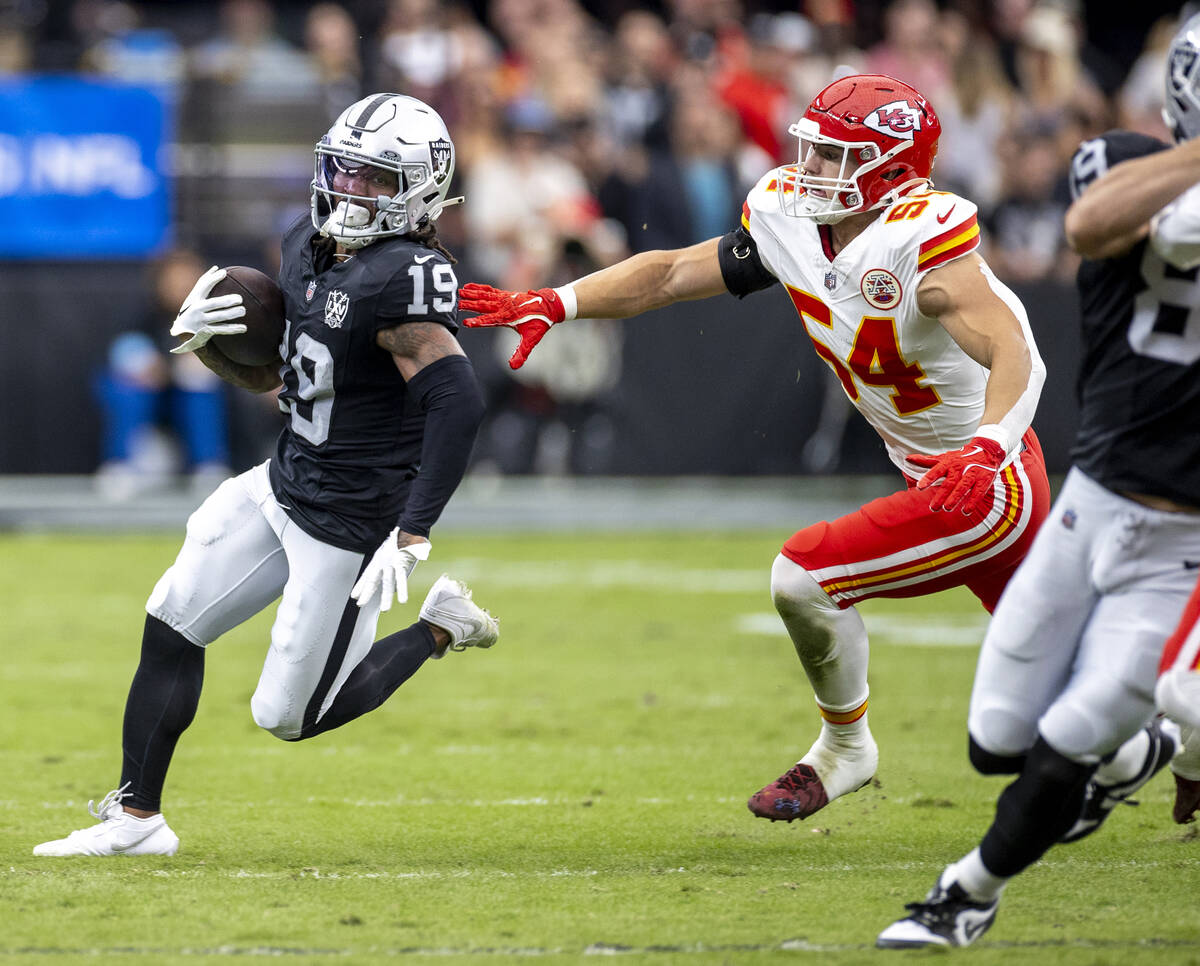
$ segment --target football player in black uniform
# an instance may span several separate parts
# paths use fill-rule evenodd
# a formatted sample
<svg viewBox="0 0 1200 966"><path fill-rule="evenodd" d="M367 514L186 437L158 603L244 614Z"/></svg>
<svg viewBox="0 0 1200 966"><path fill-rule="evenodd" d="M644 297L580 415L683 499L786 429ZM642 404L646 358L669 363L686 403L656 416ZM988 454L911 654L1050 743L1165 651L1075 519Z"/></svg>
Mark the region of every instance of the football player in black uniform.
<svg viewBox="0 0 1200 966"><path fill-rule="evenodd" d="M1114 807L1171 760L1180 742L1180 730L1155 720L1155 685L1159 656L1192 590L1200 546L1200 18L1197 14L1178 32L1168 56L1166 118L1178 144L1174 148L1147 136L1117 131L1080 145L1071 166L1073 203L1066 216L1067 239L1084 257L1078 276L1084 347L1079 380L1080 420L1071 469L1053 509L996 610L981 651L969 713L971 761L981 773L1017 775L999 796L994 820L976 849L946 868L926 898L880 934L876 945L887 948L970 944L991 926L1005 884L1059 842L1073 842L1097 829ZM1198 743L1185 733L1185 748L1171 767L1200 779Z"/></svg>
<svg viewBox="0 0 1200 966"><path fill-rule="evenodd" d="M170 331L187 339L173 351L192 351L226 380L258 392L283 386L279 400L288 417L273 459L221 485L189 519L184 547L149 596L141 656L124 712L122 783L92 811L100 823L35 848L34 855L174 854L179 842L160 812L161 791L176 741L193 718L201 691L205 647L279 598L266 661L250 704L255 723L283 740L300 741L341 725L377 707L427 660L453 649L491 646L499 636L496 621L471 601L468 589L445 575L433 585L413 626L374 641L379 611L407 598L407 579L416 563L430 556L429 532L463 476L484 406L471 365L456 340L456 281L451 258L437 240L435 222L445 205L454 165L454 148L440 116L414 98L379 93L349 107L317 145L311 216L300 219L283 236L280 280L288 318L279 364L248 368L228 359L209 338L244 331L240 295L208 296L224 272L214 268L200 279Z"/></svg>

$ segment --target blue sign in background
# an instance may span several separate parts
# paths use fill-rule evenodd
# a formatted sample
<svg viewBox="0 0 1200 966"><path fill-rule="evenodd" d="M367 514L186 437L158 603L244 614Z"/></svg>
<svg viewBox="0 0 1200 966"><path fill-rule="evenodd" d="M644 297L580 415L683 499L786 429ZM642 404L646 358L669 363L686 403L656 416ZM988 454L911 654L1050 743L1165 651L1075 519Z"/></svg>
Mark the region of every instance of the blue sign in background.
<svg viewBox="0 0 1200 966"><path fill-rule="evenodd" d="M0 258L87 259L140 256L154 252L165 243L169 230L169 180L163 166L168 120L166 103L155 91L121 84L67 77L29 77L0 81Z"/></svg>

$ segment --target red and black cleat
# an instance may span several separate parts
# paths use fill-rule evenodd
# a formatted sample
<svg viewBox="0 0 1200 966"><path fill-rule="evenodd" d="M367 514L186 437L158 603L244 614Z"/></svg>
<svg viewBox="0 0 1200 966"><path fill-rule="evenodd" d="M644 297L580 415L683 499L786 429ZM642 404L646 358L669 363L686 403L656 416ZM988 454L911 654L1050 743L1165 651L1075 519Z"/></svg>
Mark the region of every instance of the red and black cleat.
<svg viewBox="0 0 1200 966"><path fill-rule="evenodd" d="M749 810L757 816L776 821L790 822L797 819L804 819L815 813L828 804L827 793L811 765L797 764L778 779L753 795L747 803Z"/></svg>

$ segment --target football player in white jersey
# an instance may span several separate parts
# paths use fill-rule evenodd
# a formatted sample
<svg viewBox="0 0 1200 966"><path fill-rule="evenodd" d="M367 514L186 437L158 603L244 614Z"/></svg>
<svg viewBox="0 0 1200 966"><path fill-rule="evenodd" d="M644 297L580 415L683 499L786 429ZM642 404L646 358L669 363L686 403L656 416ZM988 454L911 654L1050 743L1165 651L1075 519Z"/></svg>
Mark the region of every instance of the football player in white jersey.
<svg viewBox="0 0 1200 966"><path fill-rule="evenodd" d="M1083 351L1079 382L1080 418L1069 472L1049 518L996 610L981 651L968 717L973 764L986 773L1016 775L998 797L993 821L976 848L946 868L926 897L878 935L878 947L968 946L990 927L1006 884L1059 842L1073 842L1096 830L1117 805L1168 763L1178 778L1175 820L1189 822L1200 801L1200 740L1156 718L1155 683L1164 645L1192 590L1200 560L1200 19L1197 14L1177 34L1168 56L1165 115L1178 146L1131 131L1110 131L1079 146L1071 168L1073 202L1064 221L1069 241L1084 257L1078 273Z"/></svg>
<svg viewBox="0 0 1200 966"><path fill-rule="evenodd" d="M965 584L991 612L1046 513L1050 494L1039 444L1030 426L1045 374L1021 303L980 258L976 205L963 197L933 189L931 178L941 124L931 106L919 92L887 75L856 75L837 80L819 93L790 132L799 139L799 162L767 173L746 198L740 225L726 235L681 250L644 252L558 289L511 293L472 283L461 289L461 308L480 313L467 326L513 326L522 338L510 365L517 369L552 325L578 317L627 317L678 301L731 293L738 297L781 283L818 355L832 368L849 398L879 433L906 486L844 517L806 527L786 541L770 573L772 596L814 690L821 721L820 735L795 766L749 799L752 813L773 820L800 820L872 780L879 755L867 723L868 640L856 603L875 597L911 597Z"/></svg>

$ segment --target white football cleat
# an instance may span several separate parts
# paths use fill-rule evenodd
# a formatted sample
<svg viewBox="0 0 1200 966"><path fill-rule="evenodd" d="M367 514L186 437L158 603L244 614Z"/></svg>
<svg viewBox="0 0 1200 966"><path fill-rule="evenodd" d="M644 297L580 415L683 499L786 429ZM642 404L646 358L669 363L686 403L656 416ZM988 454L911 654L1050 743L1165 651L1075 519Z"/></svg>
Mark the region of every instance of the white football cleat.
<svg viewBox="0 0 1200 966"><path fill-rule="evenodd" d="M498 641L499 630L497 620L473 602L471 591L461 582L443 574L432 586L419 611L419 619L445 630L451 637L450 643L433 654L433 658L440 659L448 650L461 651L469 647L489 648Z"/></svg>
<svg viewBox="0 0 1200 966"><path fill-rule="evenodd" d="M949 881L945 872L923 901L906 904L908 916L893 923L880 933L875 946L882 949L909 949L927 947L964 947L971 944L990 928L995 919L999 898L982 902L969 896L957 882Z"/></svg>
<svg viewBox="0 0 1200 966"><path fill-rule="evenodd" d="M162 814L140 818L124 811L120 804L128 784L105 795L98 808L89 800L89 814L100 820L99 824L70 833L66 838L42 843L33 849L34 856L52 856L175 855L179 845L179 839L167 825Z"/></svg>

